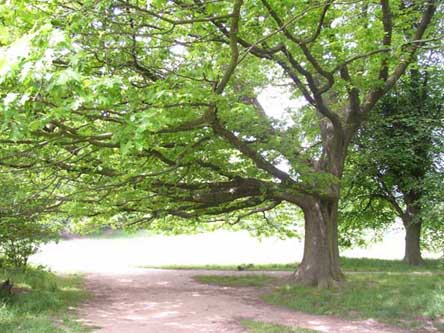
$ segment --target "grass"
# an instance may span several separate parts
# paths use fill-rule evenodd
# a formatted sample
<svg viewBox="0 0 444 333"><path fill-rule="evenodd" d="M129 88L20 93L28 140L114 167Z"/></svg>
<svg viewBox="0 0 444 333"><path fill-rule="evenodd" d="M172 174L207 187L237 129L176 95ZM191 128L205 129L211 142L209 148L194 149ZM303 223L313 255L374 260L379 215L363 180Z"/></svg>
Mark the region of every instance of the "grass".
<svg viewBox="0 0 444 333"><path fill-rule="evenodd" d="M341 260L341 266L344 271L379 272L424 272L428 271L433 272L444 272L444 259L426 259L423 265L417 266L412 266L405 263L399 260L386 260L380 259L358 258L347 258L343 257Z"/></svg>
<svg viewBox="0 0 444 333"><path fill-rule="evenodd" d="M263 322L250 320L241 320L241 325L248 329L247 333L318 333L319 331L304 328L296 327L292 327Z"/></svg>
<svg viewBox="0 0 444 333"><path fill-rule="evenodd" d="M227 271L245 270L252 271L294 271L297 263L289 263L287 264L242 264L220 265L216 264L200 265L173 265L151 266L141 266L144 268L167 269L176 270L204 270Z"/></svg>
<svg viewBox="0 0 444 333"><path fill-rule="evenodd" d="M444 272L444 260L440 259L430 259L426 260L423 266L410 266L398 260L390 260L359 258L347 258L343 257L341 260L341 266L344 271L349 272L432 272ZM176 265L154 266L143 266L146 268L169 269L180 270L210 270L227 271L238 270L239 268L250 271L294 271L296 268L298 263L273 264L249 264L217 265Z"/></svg>
<svg viewBox="0 0 444 333"><path fill-rule="evenodd" d="M265 275L253 275L248 275L237 276L221 275L199 275L194 277L195 280L201 283L207 284L224 286L233 287L262 287L268 285L274 281L275 281L275 278Z"/></svg>
<svg viewBox="0 0 444 333"><path fill-rule="evenodd" d="M421 329L427 321L438 330L444 329L442 322L444 318L444 283L443 276L439 274L424 275L379 273L368 274L364 273L347 275L348 280L345 286L337 289L320 289L295 285L287 285L279 288L271 294L264 295L263 299L271 304L288 307L296 310L314 314L335 315L349 319L367 319L372 318L382 322L406 328Z"/></svg>
<svg viewBox="0 0 444 333"><path fill-rule="evenodd" d="M442 260L428 260L424 266L418 267L411 267L399 261L367 259L352 259L342 258L344 270L348 271L346 284L336 289L321 289L292 284L288 285L282 285L269 294L263 296L264 301L279 306L285 306L298 311L322 315L334 315L349 319L367 319L371 318L379 321L404 328L410 328L418 332L426 326L431 327L438 331L444 331L444 272L442 266ZM205 283L222 285L239 286L247 285L260 287L271 286L271 281L264 280L264 275L250 275L236 276L216 276L206 275L196 280ZM264 270L264 266L255 266L249 269L260 268ZM287 266L278 266L285 270Z"/></svg>
<svg viewBox="0 0 444 333"><path fill-rule="evenodd" d="M44 271L40 269L29 268L25 271L6 269L0 269L0 282L8 278L13 282L16 291L11 295L0 295L0 332L29 333L75 333L86 332L85 328L73 319L73 316L69 314L69 310L81 301L85 299L86 295L82 288L82 280L80 276L61 277L49 272Z"/></svg>

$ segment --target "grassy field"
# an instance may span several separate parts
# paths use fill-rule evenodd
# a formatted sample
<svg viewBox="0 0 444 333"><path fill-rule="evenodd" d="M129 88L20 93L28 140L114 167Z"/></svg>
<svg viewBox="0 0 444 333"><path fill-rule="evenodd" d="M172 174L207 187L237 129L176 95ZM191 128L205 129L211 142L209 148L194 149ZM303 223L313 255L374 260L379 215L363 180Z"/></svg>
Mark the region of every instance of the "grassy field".
<svg viewBox="0 0 444 333"><path fill-rule="evenodd" d="M4 293L0 295L0 332L29 333L73 333L86 332L85 327L76 322L73 317L69 312L71 308L87 297L82 287L82 280L80 276L61 277L49 272L32 268L28 268L25 272L17 270L5 269L0 269L0 282L8 278L14 283L13 295L8 295Z"/></svg>
<svg viewBox="0 0 444 333"><path fill-rule="evenodd" d="M296 327L292 327L257 321L247 320L241 320L241 325L247 329L247 333L318 333L319 331L304 328Z"/></svg>
<svg viewBox="0 0 444 333"><path fill-rule="evenodd" d="M368 258L347 258L343 257L341 260L341 266L344 271L349 272L444 272L444 260L440 259L431 259L425 260L424 265L418 266L410 266L401 261L397 260L370 259ZM259 271L294 271L299 263L272 264L264 264L218 265L174 265L152 266L142 266L145 268L168 269L181 270L208 270L229 271L236 270Z"/></svg>
<svg viewBox="0 0 444 333"><path fill-rule="evenodd" d="M195 277L195 280L201 283L208 284L224 286L233 287L262 287L267 285L276 280L275 278L265 275L255 275L233 276L225 276L203 275L199 275Z"/></svg>
<svg viewBox="0 0 444 333"><path fill-rule="evenodd" d="M295 263L290 263L286 264L255 264L227 265L210 264L206 265L172 265L150 266L142 266L142 268L169 269L174 270L204 270L227 271L243 270L254 271L294 271L297 264Z"/></svg>
<svg viewBox="0 0 444 333"><path fill-rule="evenodd" d="M355 273L347 276L347 283L344 287L328 290L322 290L294 285L284 285L272 293L263 296L264 300L275 305L286 306L295 310L316 314L336 315L348 319L373 319L398 326L408 328L420 329L428 325L434 326L438 331L444 330L444 276L440 274L423 275L408 273Z"/></svg>
<svg viewBox="0 0 444 333"><path fill-rule="evenodd" d="M420 267L411 267L399 261L376 260L370 259L349 259L343 258L343 266L346 271L347 283L339 288L324 290L292 284L282 284L271 293L264 295L263 299L269 303L313 314L334 315L349 319L375 319L379 321L405 328L411 328L418 332L427 327L440 331L444 331L444 273L441 260L427 261L425 265ZM243 285L247 280L250 285L254 285L254 279L258 279L258 285L262 287L276 283L275 279L267 282L262 275L222 276L206 275L204 281L197 277L198 281L214 284L227 285L228 280L230 286ZM276 264L267 266L254 266L249 269L275 270ZM287 270L287 265L278 265L279 270Z"/></svg>

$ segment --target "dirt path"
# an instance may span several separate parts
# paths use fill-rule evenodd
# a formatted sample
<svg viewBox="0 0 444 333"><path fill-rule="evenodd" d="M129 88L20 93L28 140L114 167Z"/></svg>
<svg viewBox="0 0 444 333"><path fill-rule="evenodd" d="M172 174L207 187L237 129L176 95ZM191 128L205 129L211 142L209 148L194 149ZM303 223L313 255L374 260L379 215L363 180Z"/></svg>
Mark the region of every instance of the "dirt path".
<svg viewBox="0 0 444 333"><path fill-rule="evenodd" d="M314 329L324 332L394 333L403 331L371 321L349 321L327 316L315 316L267 305L258 298L260 292L254 288L236 288L209 286L195 282L192 277L199 274L233 274L233 272L178 271L135 269L125 273L91 274L86 275L86 287L94 296L79 308L79 314L82 321L94 328L93 332L110 333L196 333L200 332L211 333L227 332L234 333L246 332L239 324L240 319L245 318Z"/></svg>

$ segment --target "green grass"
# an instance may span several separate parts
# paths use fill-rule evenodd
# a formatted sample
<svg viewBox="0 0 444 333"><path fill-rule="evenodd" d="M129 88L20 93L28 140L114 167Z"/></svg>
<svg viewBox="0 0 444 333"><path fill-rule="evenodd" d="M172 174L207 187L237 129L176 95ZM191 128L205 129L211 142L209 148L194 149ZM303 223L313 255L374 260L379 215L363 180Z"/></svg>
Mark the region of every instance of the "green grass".
<svg viewBox="0 0 444 333"><path fill-rule="evenodd" d="M442 274L432 274L428 275L420 274L403 274L398 272L394 274L386 273L359 273L348 275L348 280L345 286L335 289L325 290L297 285L288 285L278 288L275 292L263 296L263 300L275 305L286 306L295 310L316 314L335 315L350 319L366 319L371 318L401 327L419 329L424 326L425 321L431 321L437 330L444 330L442 323L444 316L444 280Z"/></svg>
<svg viewBox="0 0 444 333"><path fill-rule="evenodd" d="M254 275L250 274L248 275L237 276L221 275L199 275L194 277L195 280L201 283L215 285L234 287L262 287L267 285L275 281L275 278L265 275Z"/></svg>
<svg viewBox="0 0 444 333"><path fill-rule="evenodd" d="M346 258L344 257L340 259L343 271L366 272L438 272L440 271L444 273L444 259L425 260L425 264L421 266L410 266L398 260L390 260L359 258ZM246 270L253 271L294 271L296 268L298 263L286 263L284 264L244 264L240 265L236 264L230 265L176 265L154 266L143 266L146 268L171 269L180 270L220 270L225 271L238 270L239 265Z"/></svg>
<svg viewBox="0 0 444 333"><path fill-rule="evenodd" d="M29 333L73 333L86 332L85 328L74 320L72 315L69 314L69 309L88 297L82 288L82 280L80 276L61 277L49 272L43 271L38 269L28 268L26 272L8 269L0 269L0 282L9 277L18 290L11 295L0 295L0 332Z"/></svg>
<svg viewBox="0 0 444 333"><path fill-rule="evenodd" d="M220 265L216 264L198 265L172 265L150 266L142 266L142 268L168 269L175 270L204 270L227 271L237 271L239 266L249 271L294 271L297 263L289 263L287 264L242 264Z"/></svg>
<svg viewBox="0 0 444 333"><path fill-rule="evenodd" d="M282 285L270 294L264 295L263 299L271 304L288 307L296 310L314 314L333 315L349 319L373 319L390 324L419 331L427 323L439 331L444 331L444 274L442 266L443 260L427 260L425 265L420 267L411 267L399 261L368 259L356 259L342 258L343 267L347 272L347 281L344 285L334 289L321 289L292 284L288 285ZM249 286L264 287L279 284L278 278L273 278L269 281L262 275L249 275L234 276L215 276L208 275L197 277L199 282L228 286ZM286 265L269 265L270 270L276 270L276 267L288 270ZM251 270L268 268L264 265L251 267ZM228 269L234 266L222 266Z"/></svg>
<svg viewBox="0 0 444 333"><path fill-rule="evenodd" d="M313 330L297 327L292 327L263 322L250 320L241 320L241 325L248 329L247 333L317 333L320 331Z"/></svg>
<svg viewBox="0 0 444 333"><path fill-rule="evenodd" d="M424 261L424 265L416 266L412 266L405 263L399 260L367 259L369 258L347 258L343 257L341 260L341 266L344 271L378 272L423 272L427 271L436 272L444 272L444 259L427 259Z"/></svg>

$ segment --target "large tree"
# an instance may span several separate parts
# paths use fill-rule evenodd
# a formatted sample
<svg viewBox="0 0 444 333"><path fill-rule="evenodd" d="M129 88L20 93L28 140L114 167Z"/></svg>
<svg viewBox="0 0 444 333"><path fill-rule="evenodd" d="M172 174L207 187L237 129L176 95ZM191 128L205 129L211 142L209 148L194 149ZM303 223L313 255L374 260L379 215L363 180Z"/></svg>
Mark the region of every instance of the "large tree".
<svg viewBox="0 0 444 333"><path fill-rule="evenodd" d="M66 171L83 191L79 200L89 215L125 213L125 217L141 222L165 221L171 223L171 217L192 222L234 223L249 216L266 213L284 202L301 207L305 218L305 239L304 256L296 275L298 280L312 285L329 286L344 279L339 264L337 216L341 177L349 143L365 118L381 97L393 87L413 60L417 49L435 38L426 34L439 1L297 1L243 0L223 1L180 0L168 1L106 0L74 2L69 1L35 2L42 17L28 34L17 43L29 44L29 51L20 59L2 67L4 126L12 129L12 139L25 145L34 140L39 149L39 159L50 166ZM257 95L265 86L286 83L294 97L303 96L309 105L302 110L288 110L295 123L284 126L272 120L258 101Z"/></svg>
<svg viewBox="0 0 444 333"><path fill-rule="evenodd" d="M435 198L435 189L442 184L443 122L444 118L442 69L440 65L427 64L411 70L392 91L383 98L365 126L360 130L354 141L354 150L349 160L348 173L348 194L344 196L342 205L343 228L349 227L355 230L367 227L385 228L394 222L395 215L402 220L405 230L405 252L404 261L409 264L418 265L422 263L421 250L421 230L425 228L438 229L443 228L442 219L431 215L430 211L436 211L443 201Z"/></svg>

